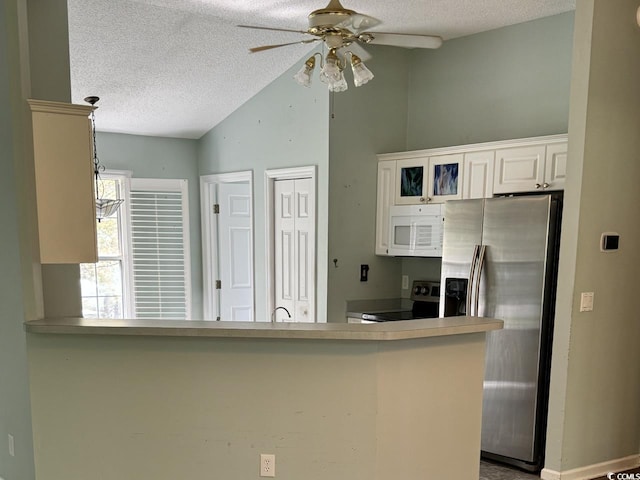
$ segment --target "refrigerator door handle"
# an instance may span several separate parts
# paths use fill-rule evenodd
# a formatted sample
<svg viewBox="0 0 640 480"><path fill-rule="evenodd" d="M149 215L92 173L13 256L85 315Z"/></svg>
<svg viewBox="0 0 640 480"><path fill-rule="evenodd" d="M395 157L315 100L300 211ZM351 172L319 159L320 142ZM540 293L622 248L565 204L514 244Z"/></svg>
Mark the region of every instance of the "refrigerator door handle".
<svg viewBox="0 0 640 480"><path fill-rule="evenodd" d="M471 316L472 314L471 310L474 279L477 262L478 258L478 254L481 247L480 245L475 245L471 263L469 278L467 285L466 300L466 315Z"/></svg>
<svg viewBox="0 0 640 480"><path fill-rule="evenodd" d="M477 278L475 284L475 315L479 317L479 302L480 288L482 273L483 269L486 250L486 245L481 245L479 251L478 268Z"/></svg>

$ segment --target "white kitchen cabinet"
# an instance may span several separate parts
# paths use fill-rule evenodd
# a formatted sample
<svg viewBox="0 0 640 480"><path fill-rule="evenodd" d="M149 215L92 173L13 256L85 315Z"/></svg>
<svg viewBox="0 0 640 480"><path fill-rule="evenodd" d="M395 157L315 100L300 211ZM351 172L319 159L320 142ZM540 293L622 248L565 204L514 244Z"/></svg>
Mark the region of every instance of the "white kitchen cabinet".
<svg viewBox="0 0 640 480"><path fill-rule="evenodd" d="M534 146L528 146L500 149L496 151L496 156L494 186L494 193L508 193L535 190L535 185L542 185L544 181L544 166L546 150L545 145L536 145Z"/></svg>
<svg viewBox="0 0 640 480"><path fill-rule="evenodd" d="M549 190L563 190L565 185L567 161L568 141L556 144L548 145L546 151L545 174L543 188Z"/></svg>
<svg viewBox="0 0 640 480"><path fill-rule="evenodd" d="M389 206L394 205L441 203L451 199L489 198L495 195L522 192L542 192L563 189L566 173L568 140L566 134L555 135L404 152L378 154L378 172L376 230L376 254L388 256L389 228Z"/></svg>
<svg viewBox="0 0 640 480"><path fill-rule="evenodd" d="M395 190L394 204L398 205L409 204L418 204L427 202L429 163L429 157L400 159L396 162Z"/></svg>
<svg viewBox="0 0 640 480"><path fill-rule="evenodd" d="M96 221L92 153L92 142L90 121L88 117L94 107L36 100L29 100L32 116L36 196L41 264L92 263L97 262Z"/></svg>
<svg viewBox="0 0 640 480"><path fill-rule="evenodd" d="M449 155L440 155L418 158L399 159L396 163L396 174L395 205L401 205L431 203L442 203L450 199L458 199L462 198L461 174L463 169L463 154L451 154Z"/></svg>
<svg viewBox="0 0 640 480"><path fill-rule="evenodd" d="M564 188L564 180L566 172L567 148L567 142L560 142L500 149L496 150L494 182L494 193L499 194L508 193L553 190L560 190Z"/></svg>
<svg viewBox="0 0 640 480"><path fill-rule="evenodd" d="M429 158L428 195L428 202L433 203L443 203L447 200L462 199L462 182L464 165L463 158L463 154L449 154L443 155L433 156Z"/></svg>
<svg viewBox="0 0 640 480"><path fill-rule="evenodd" d="M393 204L394 200L396 180L396 162L391 160L378 162L377 191L376 218L376 232L375 253L379 255L388 255L389 241L389 207Z"/></svg>
<svg viewBox="0 0 640 480"><path fill-rule="evenodd" d="M464 154L464 170L462 199L490 198L493 194L495 150L487 150L485 151L472 152Z"/></svg>

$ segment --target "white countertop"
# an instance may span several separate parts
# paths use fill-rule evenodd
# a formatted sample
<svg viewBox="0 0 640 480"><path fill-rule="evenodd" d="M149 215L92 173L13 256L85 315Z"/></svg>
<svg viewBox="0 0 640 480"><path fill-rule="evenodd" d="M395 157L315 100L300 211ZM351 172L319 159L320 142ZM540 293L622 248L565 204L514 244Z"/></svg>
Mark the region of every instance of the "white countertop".
<svg viewBox="0 0 640 480"><path fill-rule="evenodd" d="M361 324L335 323L250 322L197 321L117 319L53 318L25 322L26 331L30 333L45 334L117 335L124 336L214 337L219 338L306 339L352 340L363 341L399 340L474 333L502 329L503 321L491 318L460 316L454 317Z"/></svg>

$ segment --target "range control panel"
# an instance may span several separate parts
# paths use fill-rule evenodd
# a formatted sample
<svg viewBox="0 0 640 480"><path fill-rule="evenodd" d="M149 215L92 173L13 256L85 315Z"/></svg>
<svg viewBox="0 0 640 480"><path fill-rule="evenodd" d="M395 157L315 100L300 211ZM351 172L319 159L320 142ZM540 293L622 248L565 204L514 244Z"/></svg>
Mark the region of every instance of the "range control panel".
<svg viewBox="0 0 640 480"><path fill-rule="evenodd" d="M416 301L420 301L439 302L440 298L440 282L434 281L415 280L412 285L411 296L411 300Z"/></svg>

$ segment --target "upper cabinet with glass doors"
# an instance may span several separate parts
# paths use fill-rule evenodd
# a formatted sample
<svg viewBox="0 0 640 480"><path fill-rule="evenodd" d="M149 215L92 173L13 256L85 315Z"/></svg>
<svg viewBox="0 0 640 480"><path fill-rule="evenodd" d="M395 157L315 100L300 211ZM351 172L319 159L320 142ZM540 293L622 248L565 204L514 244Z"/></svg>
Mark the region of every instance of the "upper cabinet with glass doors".
<svg viewBox="0 0 640 480"><path fill-rule="evenodd" d="M555 135L414 151L382 154L378 155L378 170L376 232L376 254L388 256L389 205L401 205L439 203L454 199L487 198L498 195L522 192L545 192L564 189L567 160L568 138L566 134Z"/></svg>
<svg viewBox="0 0 640 480"><path fill-rule="evenodd" d="M395 204L400 205L407 204L440 203L450 199L462 199L462 180L463 158L462 154L445 155L399 159L396 163L396 173Z"/></svg>

